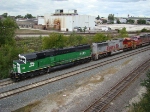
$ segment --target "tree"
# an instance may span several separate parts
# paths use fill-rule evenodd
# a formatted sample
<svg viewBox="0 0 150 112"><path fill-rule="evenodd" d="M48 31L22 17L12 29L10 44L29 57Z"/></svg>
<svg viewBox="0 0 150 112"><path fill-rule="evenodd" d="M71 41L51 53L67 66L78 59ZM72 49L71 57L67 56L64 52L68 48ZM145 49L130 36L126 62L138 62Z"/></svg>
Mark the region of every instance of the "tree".
<svg viewBox="0 0 150 112"><path fill-rule="evenodd" d="M8 44L13 45L15 42L14 38L15 32L15 31L18 27L15 21L10 18L7 18L3 20L0 20L0 46L5 45L3 44Z"/></svg>
<svg viewBox="0 0 150 112"><path fill-rule="evenodd" d="M15 58L16 60L16 58L20 52L21 53L22 53L22 49L17 47L15 41L14 37L15 33L15 31L18 27L15 21L8 17L2 20L0 20L0 72L1 70L0 75L0 79L7 77L9 77L9 73L12 67L12 63Z"/></svg>
<svg viewBox="0 0 150 112"><path fill-rule="evenodd" d="M87 44L88 42L88 38L74 33L73 33L68 37L67 41L67 45L70 46L74 46L82 44Z"/></svg>
<svg viewBox="0 0 150 112"><path fill-rule="evenodd" d="M109 14L108 16L108 20L112 23L114 22L114 14Z"/></svg>
<svg viewBox="0 0 150 112"><path fill-rule="evenodd" d="M142 19L136 21L138 22L136 23L141 24L146 24L146 20Z"/></svg>
<svg viewBox="0 0 150 112"><path fill-rule="evenodd" d="M0 48L0 60L1 58L0 63L0 72L1 70L0 75L0 79L1 79L9 77L10 72L12 68L12 63L14 59L18 59L15 57L18 57L18 54L22 53L24 51L22 49L17 47L18 46L12 45L14 46L6 44L4 46L3 44Z"/></svg>
<svg viewBox="0 0 150 112"><path fill-rule="evenodd" d="M97 33L93 38L93 42L100 42L105 41L110 39L105 35L101 33Z"/></svg>
<svg viewBox="0 0 150 112"><path fill-rule="evenodd" d="M15 19L19 18L23 18L23 16L19 15L18 14L15 18Z"/></svg>
<svg viewBox="0 0 150 112"><path fill-rule="evenodd" d="M7 18L8 14L9 13L4 13L1 15L5 18Z"/></svg>
<svg viewBox="0 0 150 112"><path fill-rule="evenodd" d="M107 20L103 19L102 18L103 23L107 23Z"/></svg>
<svg viewBox="0 0 150 112"><path fill-rule="evenodd" d="M32 15L27 13L24 17L25 18L29 19L34 18Z"/></svg>
<svg viewBox="0 0 150 112"><path fill-rule="evenodd" d="M86 29L87 29L86 25L83 30L84 30L84 34Z"/></svg>
<svg viewBox="0 0 150 112"><path fill-rule="evenodd" d="M43 49L57 48L62 48L66 46L67 44L66 43L67 39L64 35L55 33L50 34L48 37L45 37L42 39L42 43Z"/></svg>
<svg viewBox="0 0 150 112"><path fill-rule="evenodd" d="M119 31L119 37L125 38L123 37L128 37L128 34L125 27L123 28L121 28L123 29Z"/></svg>
<svg viewBox="0 0 150 112"><path fill-rule="evenodd" d="M117 19L117 24L120 24L121 23L119 19Z"/></svg>
<svg viewBox="0 0 150 112"><path fill-rule="evenodd" d="M146 32L149 31L145 28L144 28L140 31L142 32Z"/></svg>
<svg viewBox="0 0 150 112"><path fill-rule="evenodd" d="M134 20L131 19L127 20L127 23L132 24L136 21Z"/></svg>
<svg viewBox="0 0 150 112"><path fill-rule="evenodd" d="M98 17L96 17L97 20L101 19L100 18L99 14Z"/></svg>

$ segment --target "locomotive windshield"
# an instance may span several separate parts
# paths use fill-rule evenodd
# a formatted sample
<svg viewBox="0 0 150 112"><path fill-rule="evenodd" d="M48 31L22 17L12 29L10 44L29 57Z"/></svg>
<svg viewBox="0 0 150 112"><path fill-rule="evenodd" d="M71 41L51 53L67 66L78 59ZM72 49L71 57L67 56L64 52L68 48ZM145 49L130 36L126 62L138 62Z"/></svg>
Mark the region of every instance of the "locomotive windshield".
<svg viewBox="0 0 150 112"><path fill-rule="evenodd" d="M25 59L23 58L19 58L19 60L25 63Z"/></svg>
<svg viewBox="0 0 150 112"><path fill-rule="evenodd" d="M22 57L19 53L19 60L25 63L26 63L26 59L23 55Z"/></svg>

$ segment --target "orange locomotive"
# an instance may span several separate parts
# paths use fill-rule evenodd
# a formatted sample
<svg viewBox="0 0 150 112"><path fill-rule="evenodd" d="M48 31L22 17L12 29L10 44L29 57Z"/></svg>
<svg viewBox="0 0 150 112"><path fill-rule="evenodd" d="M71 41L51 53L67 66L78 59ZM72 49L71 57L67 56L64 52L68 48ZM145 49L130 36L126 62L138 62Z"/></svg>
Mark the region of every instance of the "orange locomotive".
<svg viewBox="0 0 150 112"><path fill-rule="evenodd" d="M141 40L140 36L134 36L130 38L133 40L134 40L135 47L137 48L142 46L142 38Z"/></svg>
<svg viewBox="0 0 150 112"><path fill-rule="evenodd" d="M123 47L124 52L125 50L129 50L135 48L135 41L131 38L125 38L123 41L124 49Z"/></svg>

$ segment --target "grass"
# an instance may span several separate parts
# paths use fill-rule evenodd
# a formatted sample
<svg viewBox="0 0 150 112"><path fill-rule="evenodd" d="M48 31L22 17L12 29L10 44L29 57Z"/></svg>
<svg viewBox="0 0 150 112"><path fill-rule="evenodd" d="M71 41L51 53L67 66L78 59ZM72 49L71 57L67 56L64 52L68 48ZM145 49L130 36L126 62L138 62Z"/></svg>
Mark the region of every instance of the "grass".
<svg viewBox="0 0 150 112"><path fill-rule="evenodd" d="M35 102L28 105L24 107L18 109L14 111L11 112L31 112L32 108L36 106L42 102L40 101L35 101Z"/></svg>

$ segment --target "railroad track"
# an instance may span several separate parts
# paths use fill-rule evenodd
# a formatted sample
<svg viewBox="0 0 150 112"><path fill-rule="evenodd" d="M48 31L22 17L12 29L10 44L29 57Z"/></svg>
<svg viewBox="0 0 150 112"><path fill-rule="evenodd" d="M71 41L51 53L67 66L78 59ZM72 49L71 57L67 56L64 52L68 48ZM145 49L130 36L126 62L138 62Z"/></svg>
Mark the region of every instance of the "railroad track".
<svg viewBox="0 0 150 112"><path fill-rule="evenodd" d="M5 81L0 82L0 88L13 84L15 83L9 78L8 80L3 80Z"/></svg>
<svg viewBox="0 0 150 112"><path fill-rule="evenodd" d="M2 79L0 82L0 88L5 87L10 85L15 84L9 77L8 79L3 81Z"/></svg>
<svg viewBox="0 0 150 112"><path fill-rule="evenodd" d="M142 64L138 67L136 68L126 76L122 79L109 90L100 98L96 101L90 106L85 110L83 111L86 112L103 112L107 109L111 102L112 101L124 91L136 78L140 76L140 75L146 68L150 66L150 60L148 60Z"/></svg>
<svg viewBox="0 0 150 112"><path fill-rule="evenodd" d="M101 66L103 66L107 64L109 64L116 61L129 57L142 52L145 51L150 50L150 49L149 45L148 47L140 49L136 51L134 51L129 54L130 53L126 54L122 55L123 56L118 56L108 60L102 62L96 63L98 64L88 66L84 68L79 69L74 71L69 72L55 77L47 79L37 82L23 86L12 89L4 92L0 93L0 99L5 98L9 96L13 96L12 95L20 93L31 89L45 85L53 82L67 78L72 76L77 75L84 72L97 68Z"/></svg>

